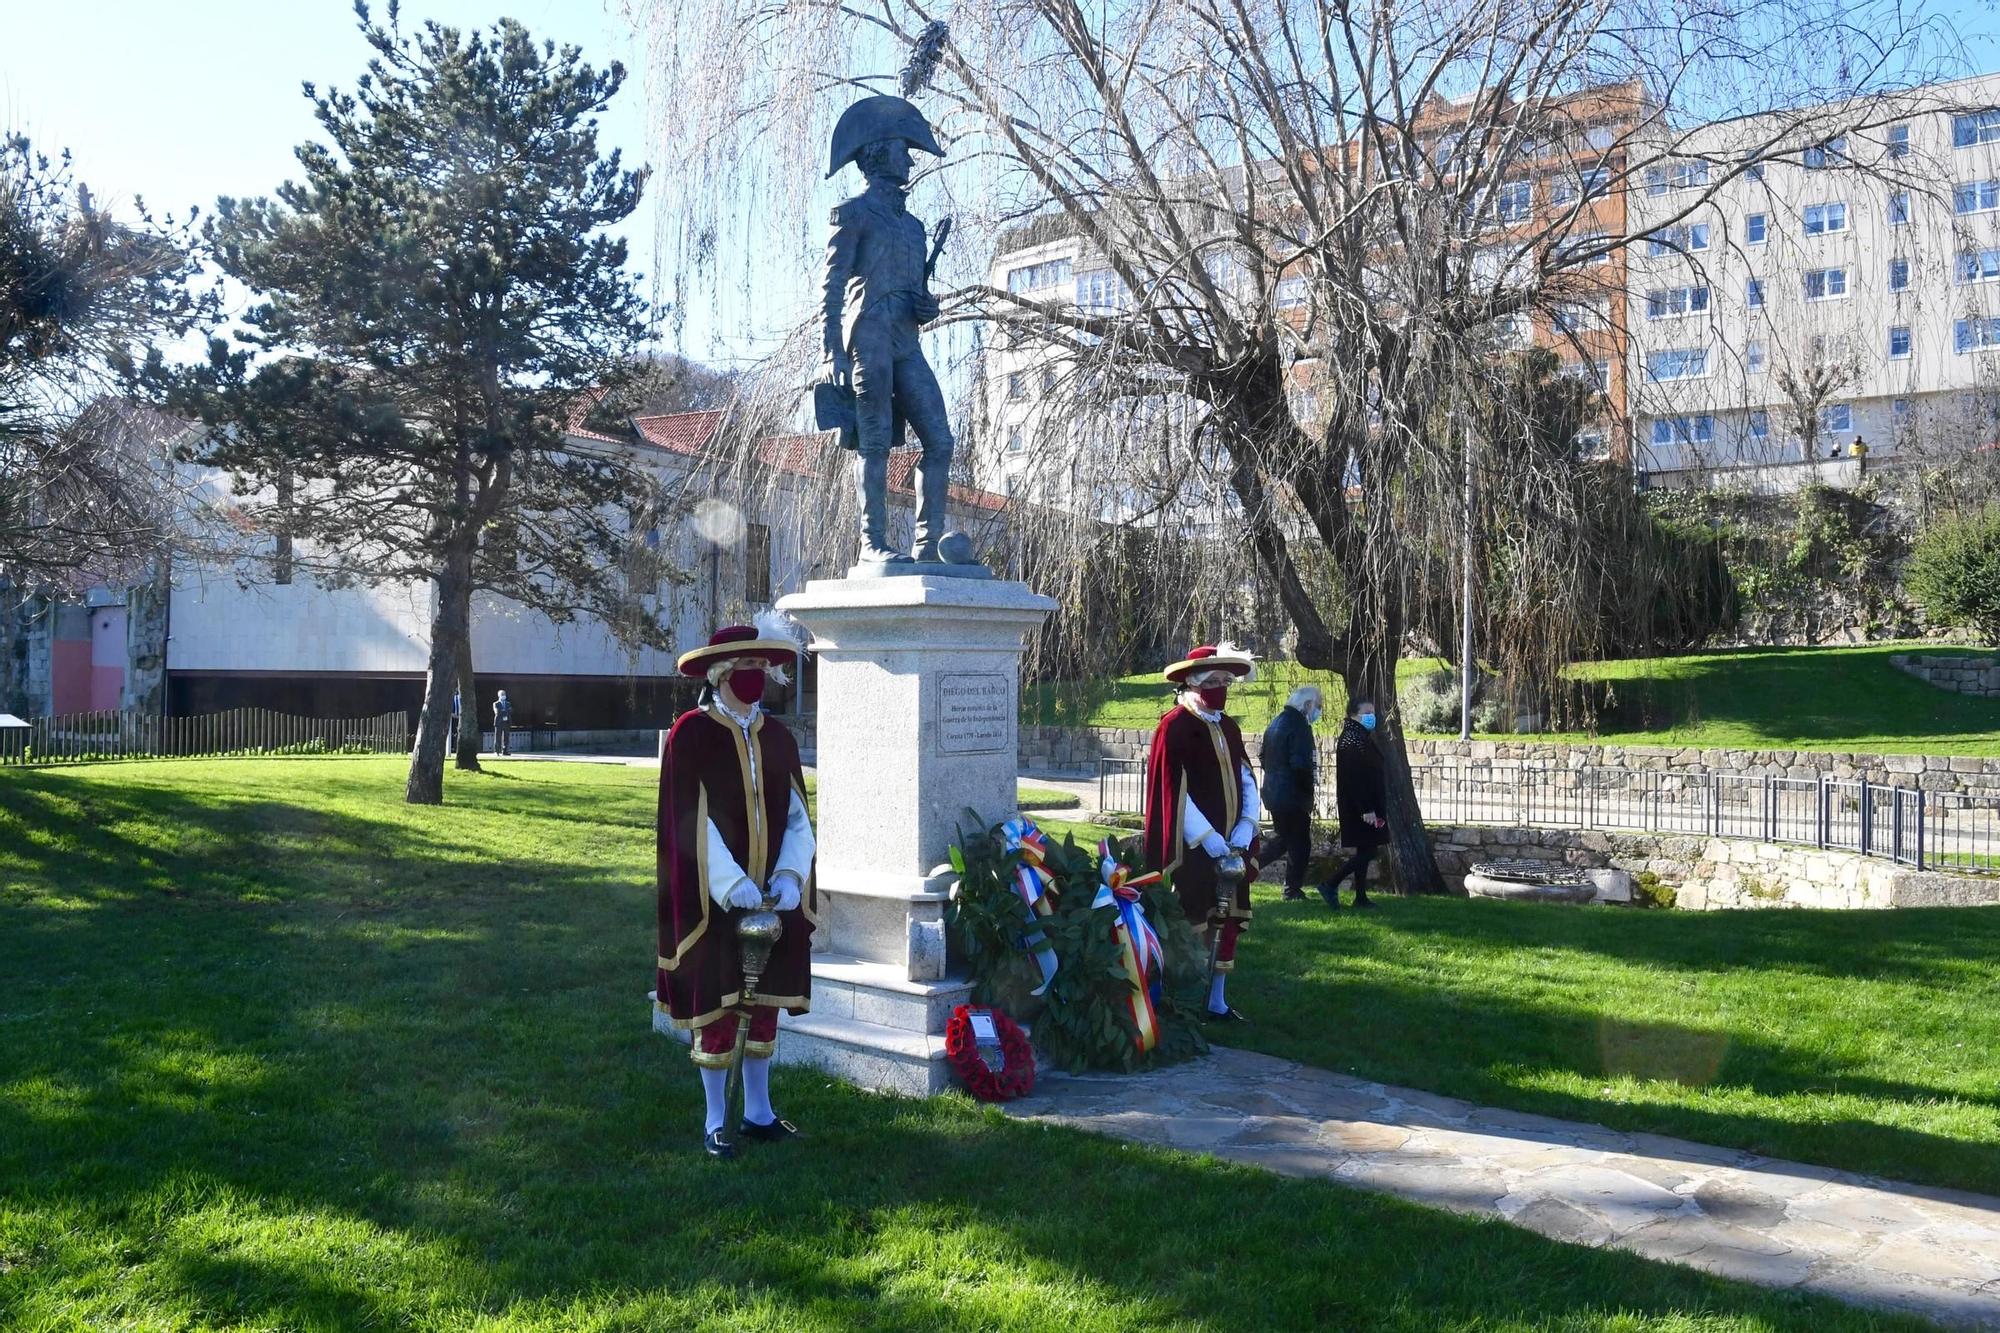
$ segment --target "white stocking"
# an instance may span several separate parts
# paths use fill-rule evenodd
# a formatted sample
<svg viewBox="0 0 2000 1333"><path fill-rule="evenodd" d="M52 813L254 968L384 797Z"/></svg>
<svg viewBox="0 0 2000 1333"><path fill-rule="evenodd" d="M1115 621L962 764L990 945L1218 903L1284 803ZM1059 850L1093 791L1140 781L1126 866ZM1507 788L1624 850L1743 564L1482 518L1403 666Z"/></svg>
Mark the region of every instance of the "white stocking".
<svg viewBox="0 0 2000 1333"><path fill-rule="evenodd" d="M706 1102L705 1119L705 1133L713 1133L723 1129L726 1118L726 1091L727 1069L699 1067Z"/></svg>
<svg viewBox="0 0 2000 1333"><path fill-rule="evenodd" d="M1227 973L1218 970L1212 980L1208 1004L1210 1010L1217 1013L1225 1012L1227 1008L1224 992Z"/></svg>
<svg viewBox="0 0 2000 1333"><path fill-rule="evenodd" d="M753 1124L764 1125L772 1123L776 1117L771 1105L769 1092L770 1058L746 1057L744 1064L745 1119Z"/></svg>

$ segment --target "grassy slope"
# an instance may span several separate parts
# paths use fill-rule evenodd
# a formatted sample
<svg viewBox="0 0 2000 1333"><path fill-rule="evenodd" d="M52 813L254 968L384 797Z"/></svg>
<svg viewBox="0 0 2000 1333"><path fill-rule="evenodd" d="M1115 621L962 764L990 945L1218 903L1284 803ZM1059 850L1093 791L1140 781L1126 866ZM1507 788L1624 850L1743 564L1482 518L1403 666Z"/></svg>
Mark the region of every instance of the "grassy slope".
<svg viewBox="0 0 2000 1333"><path fill-rule="evenodd" d="M1230 996L1254 1021L1223 1036L1235 1043L1360 1075L1510 1107L1733 1146L1916 1181L2000 1194L2000 910L1990 909L1685 913L1582 909L1435 898L1383 900L1378 912L1330 914L1319 901L1284 905L1264 886Z"/></svg>
<svg viewBox="0 0 2000 1333"><path fill-rule="evenodd" d="M1852 648L1760 649L1721 651L1674 657L1579 664L1577 674L1611 682L1633 724L1609 725L1594 737L1572 734L1548 738L1641 745L1840 750L2000 756L2000 701L1982 700L1933 688L1893 668L1887 658L1903 646L1871 645ZM1167 705L1166 688L1151 673L1104 683L1082 718L1060 712L1051 686L1028 692L1029 715L1048 722L1082 720L1102 727L1150 728ZM1261 730L1294 684L1310 679L1326 688L1330 711L1337 711L1345 690L1329 673L1309 672L1283 663L1259 667L1261 680L1232 691L1231 710L1247 730ZM1401 679L1436 668L1433 660L1402 662Z"/></svg>
<svg viewBox="0 0 2000 1333"><path fill-rule="evenodd" d="M446 808L403 807L397 763L325 760L138 764L0 776L0 1326L11 1328L1060 1329L1851 1330L1917 1326L1345 1191L1005 1120L953 1096L920 1104L867 1096L803 1072L780 1072L777 1099L814 1137L722 1167L693 1151L699 1092L684 1057L647 1031L642 1005L651 947L651 774L597 766L515 764L451 783Z"/></svg>

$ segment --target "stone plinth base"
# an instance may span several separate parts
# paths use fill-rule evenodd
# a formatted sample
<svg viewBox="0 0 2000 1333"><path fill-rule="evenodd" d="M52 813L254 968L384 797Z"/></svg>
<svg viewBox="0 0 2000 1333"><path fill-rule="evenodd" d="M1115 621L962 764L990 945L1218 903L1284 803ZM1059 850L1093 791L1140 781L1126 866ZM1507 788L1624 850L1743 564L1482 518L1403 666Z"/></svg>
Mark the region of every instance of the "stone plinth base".
<svg viewBox="0 0 2000 1333"><path fill-rule="evenodd" d="M814 956L812 1011L801 1016L781 1015L776 1061L812 1067L869 1089L925 1097L946 1090L952 1077L944 1056L944 1027L954 1007L969 1001L970 984L962 981L913 982L901 977L894 966L831 954ZM686 1044L690 1034L673 1026L648 995L655 1030Z"/></svg>

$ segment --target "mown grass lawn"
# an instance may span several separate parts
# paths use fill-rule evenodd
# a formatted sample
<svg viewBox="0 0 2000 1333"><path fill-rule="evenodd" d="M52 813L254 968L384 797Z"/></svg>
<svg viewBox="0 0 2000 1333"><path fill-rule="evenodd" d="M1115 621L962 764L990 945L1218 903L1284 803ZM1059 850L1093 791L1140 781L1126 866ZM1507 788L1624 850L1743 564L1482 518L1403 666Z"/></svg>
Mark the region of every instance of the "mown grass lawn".
<svg viewBox="0 0 2000 1333"><path fill-rule="evenodd" d="M1254 1021L1221 1035L1233 1043L1325 1067L1483 1102L1729 1146L1912 1181L2000 1194L2000 910L1988 908L1855 911L1666 912L1382 896L1377 912L1330 911L1316 899L1289 905L1263 885L1230 996Z"/></svg>
<svg viewBox="0 0 2000 1333"><path fill-rule="evenodd" d="M0 1327L12 1329L716 1329L1289 1329L1717 1331L1915 1329L1916 1323L1724 1282L1624 1255L1562 1246L1510 1228L1196 1158L1011 1122L958 1096L918 1103L869 1096L802 1071L780 1071L776 1096L812 1139L721 1166L695 1151L699 1093L683 1055L649 1033L643 1003L652 952L650 771L521 762L450 782L445 808L403 807L399 764L372 759L134 763L0 776ZM1340 942L1299 921L1299 950ZM1329 1026L1389 1019L1326 1012ZM1381 931L1427 919L1391 911Z"/></svg>
<svg viewBox="0 0 2000 1333"><path fill-rule="evenodd" d="M1546 733L1536 739L1635 745L1977 755L2000 755L2000 701L1958 695L1926 684L1892 667L1888 658L1913 646L1884 644L1855 647L1734 649L1667 657L1576 664L1574 675L1609 683L1618 705L1596 733ZM1089 685L1043 685L1024 692L1024 719L1051 724L1151 729L1171 703L1168 689L1152 672ZM1259 664L1259 680L1232 688L1230 710L1248 733L1260 732L1296 685L1311 682L1324 689L1330 716L1344 708L1345 691L1338 677L1280 662ZM1404 682L1439 668L1435 658L1400 662L1398 676ZM1948 654L1962 650L1923 647L1925 653Z"/></svg>

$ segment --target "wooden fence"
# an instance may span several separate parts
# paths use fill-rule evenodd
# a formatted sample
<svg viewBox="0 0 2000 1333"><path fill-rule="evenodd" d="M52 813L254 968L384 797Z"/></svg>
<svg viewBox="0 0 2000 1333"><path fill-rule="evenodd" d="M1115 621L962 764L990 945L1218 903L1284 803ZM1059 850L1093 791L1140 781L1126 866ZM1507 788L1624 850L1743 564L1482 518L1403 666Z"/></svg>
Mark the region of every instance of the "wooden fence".
<svg viewBox="0 0 2000 1333"><path fill-rule="evenodd" d="M127 758L335 754L404 754L412 747L407 713L397 711L370 718L342 719L300 717L262 709L244 708L209 714L174 718L127 711L90 712L37 719L22 727L0 727L0 766L63 764Z"/></svg>

